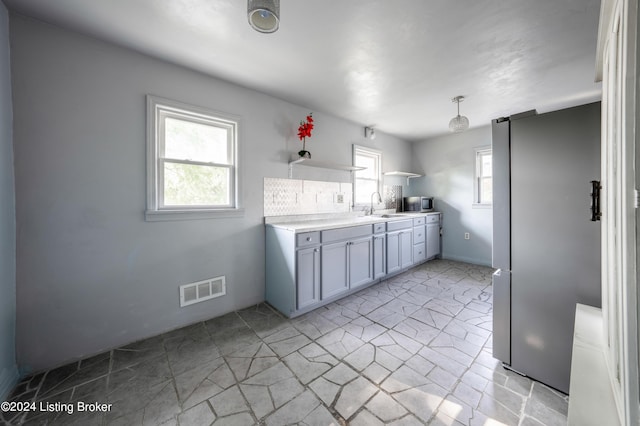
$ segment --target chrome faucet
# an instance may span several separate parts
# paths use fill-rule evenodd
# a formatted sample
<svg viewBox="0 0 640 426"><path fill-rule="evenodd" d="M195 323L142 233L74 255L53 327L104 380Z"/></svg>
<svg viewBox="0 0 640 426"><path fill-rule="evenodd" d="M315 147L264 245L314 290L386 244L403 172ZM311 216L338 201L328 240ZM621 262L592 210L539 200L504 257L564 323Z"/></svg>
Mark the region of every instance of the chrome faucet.
<svg viewBox="0 0 640 426"><path fill-rule="evenodd" d="M373 202L373 196L377 194L378 196L378 203L382 203L382 198L379 192L376 191L371 194L371 200L370 211L370 215L373 215L374 211Z"/></svg>

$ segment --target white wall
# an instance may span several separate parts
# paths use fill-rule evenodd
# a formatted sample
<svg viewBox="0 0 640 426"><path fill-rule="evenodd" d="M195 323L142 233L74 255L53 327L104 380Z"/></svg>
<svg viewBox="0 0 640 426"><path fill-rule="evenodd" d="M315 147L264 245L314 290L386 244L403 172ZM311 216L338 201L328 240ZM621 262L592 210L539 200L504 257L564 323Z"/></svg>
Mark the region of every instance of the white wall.
<svg viewBox="0 0 640 426"><path fill-rule="evenodd" d="M488 208L473 208L474 192L475 147L491 147L491 129L489 125L473 129L463 133L435 137L413 145L413 171L424 174L423 178L413 179L409 188L411 195L426 195L435 197L435 208L443 213L443 257L483 265L491 265L492 248L492 210ZM464 240L464 232L470 233L470 240Z"/></svg>
<svg viewBox="0 0 640 426"><path fill-rule="evenodd" d="M5 397L17 380L17 374L15 351L16 293L16 280L15 271L16 267L15 213L12 120L9 39L9 22L7 10L0 1L0 295L0 361L0 402Z"/></svg>
<svg viewBox="0 0 640 426"><path fill-rule="evenodd" d="M15 135L17 230L17 347L19 366L26 371L40 370L260 302L264 299L263 177L287 177L289 155L301 149L296 133L299 122L310 110L190 70L26 18L11 15ZM246 215L242 218L168 222L145 222L145 94L152 94L241 116L240 141ZM380 133L374 142L364 140L361 126L314 111L316 128L306 147L316 159L350 164L352 142L383 149L387 169L404 169L411 160L411 144ZM178 285L221 275L227 276L227 296L179 309ZM299 167L293 177L307 179L343 179L330 172Z"/></svg>

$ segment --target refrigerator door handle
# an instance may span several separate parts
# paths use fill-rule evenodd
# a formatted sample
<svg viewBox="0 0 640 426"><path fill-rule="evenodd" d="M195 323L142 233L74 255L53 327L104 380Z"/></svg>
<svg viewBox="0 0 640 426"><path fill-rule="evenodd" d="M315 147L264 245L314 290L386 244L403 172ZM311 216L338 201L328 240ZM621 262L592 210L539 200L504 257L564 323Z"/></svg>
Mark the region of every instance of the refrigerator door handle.
<svg viewBox="0 0 640 426"><path fill-rule="evenodd" d="M591 221L599 221L602 215L600 205L600 191L602 188L600 181L593 180L591 183Z"/></svg>

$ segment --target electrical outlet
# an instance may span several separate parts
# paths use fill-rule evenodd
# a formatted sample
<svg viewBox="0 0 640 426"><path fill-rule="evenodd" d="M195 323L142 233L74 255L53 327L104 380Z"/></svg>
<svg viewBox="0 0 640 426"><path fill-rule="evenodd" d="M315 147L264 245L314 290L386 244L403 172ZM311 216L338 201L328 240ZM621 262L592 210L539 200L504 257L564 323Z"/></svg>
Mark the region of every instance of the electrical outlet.
<svg viewBox="0 0 640 426"><path fill-rule="evenodd" d="M344 203L344 195L342 194L337 194L336 199L336 203Z"/></svg>
<svg viewBox="0 0 640 426"><path fill-rule="evenodd" d="M465 240L469 240L470 238L470 233L466 232L464 234L464 238Z"/></svg>

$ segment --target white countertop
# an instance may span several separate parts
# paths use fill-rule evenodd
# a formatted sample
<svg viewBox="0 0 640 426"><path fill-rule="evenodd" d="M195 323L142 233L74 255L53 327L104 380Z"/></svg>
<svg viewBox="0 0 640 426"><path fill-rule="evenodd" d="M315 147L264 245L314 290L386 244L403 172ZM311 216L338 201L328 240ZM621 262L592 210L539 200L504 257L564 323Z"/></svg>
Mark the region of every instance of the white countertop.
<svg viewBox="0 0 640 426"><path fill-rule="evenodd" d="M266 226L270 226L295 232L295 233L316 231L362 225L410 219L417 217L441 213L435 212L415 213L391 213L388 218L380 215L358 216L351 215L339 217L333 217L324 219L296 220L288 221L283 218L283 221L276 220L265 224Z"/></svg>

